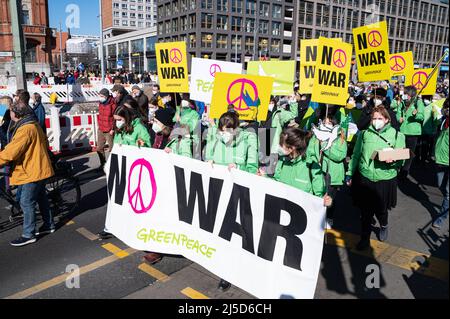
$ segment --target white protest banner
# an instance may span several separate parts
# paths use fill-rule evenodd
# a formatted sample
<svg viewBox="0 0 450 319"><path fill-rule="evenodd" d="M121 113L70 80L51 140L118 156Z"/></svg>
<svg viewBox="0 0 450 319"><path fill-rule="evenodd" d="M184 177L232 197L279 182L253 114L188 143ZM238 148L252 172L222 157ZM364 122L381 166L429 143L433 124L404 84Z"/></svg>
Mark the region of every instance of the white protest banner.
<svg viewBox="0 0 450 319"><path fill-rule="evenodd" d="M320 267L324 236L325 210L322 199L270 179L237 170L230 170L226 166L214 165L153 149L114 145L106 167L109 202L106 223L107 229L129 246L139 250L182 255L202 266L216 275L260 298L313 298Z"/></svg>
<svg viewBox="0 0 450 319"><path fill-rule="evenodd" d="M190 92L190 97L192 100L199 101L209 104L211 102L215 76L217 72L233 73L238 74L242 74L242 64L238 63L228 62L216 60L197 58L192 58L191 67Z"/></svg>

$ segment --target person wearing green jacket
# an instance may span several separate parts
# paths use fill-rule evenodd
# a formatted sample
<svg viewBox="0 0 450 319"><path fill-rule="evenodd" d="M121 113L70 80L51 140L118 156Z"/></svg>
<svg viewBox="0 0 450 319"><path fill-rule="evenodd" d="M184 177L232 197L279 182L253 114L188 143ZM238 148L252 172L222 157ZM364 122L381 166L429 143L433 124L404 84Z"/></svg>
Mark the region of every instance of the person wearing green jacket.
<svg viewBox="0 0 450 319"><path fill-rule="evenodd" d="M432 225L436 228L440 228L447 217L449 212L449 99L447 96L442 109L442 123L440 126L440 132L436 143L435 152L438 185L443 195L443 200L438 217L435 220Z"/></svg>
<svg viewBox="0 0 450 319"><path fill-rule="evenodd" d="M282 131L285 126L298 115L298 103L294 95L288 98L286 97L282 99L278 102L277 108L272 115L271 128L275 130L274 135L274 139L271 144L271 153L276 155L278 150L279 144L279 139Z"/></svg>
<svg viewBox="0 0 450 319"><path fill-rule="evenodd" d="M237 113L228 111L219 118L218 126L211 126L208 132L205 156L205 160L211 163L228 166L230 168L236 168L251 173L257 173L258 169L258 148L257 137L255 133L241 129L239 126L239 117Z"/></svg>
<svg viewBox="0 0 450 319"><path fill-rule="evenodd" d="M196 110L191 107L195 106L196 105L192 102L183 99L181 102L181 106L182 107L178 106L175 114L173 120L173 122L177 123L180 125L185 125L189 127L191 135L193 133L199 122L200 118Z"/></svg>
<svg viewBox="0 0 450 319"><path fill-rule="evenodd" d="M332 198L326 194L326 190L324 178L322 171L318 163L312 162L307 159L307 150L310 137L310 133L299 129L291 127L292 128L285 128L282 132L279 140L278 153L280 157L277 163L273 179L319 197L323 197L324 201L324 206L329 207L332 203ZM257 175L265 175L265 172L259 171Z"/></svg>
<svg viewBox="0 0 450 319"><path fill-rule="evenodd" d="M436 138L437 132L438 127L440 123L440 115L435 106L435 102L440 99L440 95L436 94L436 98L430 95L426 96L422 96L424 104L424 118L422 130L422 134L419 140L419 162L424 165L426 161L430 162L432 157L434 153L434 146Z"/></svg>
<svg viewBox="0 0 450 319"><path fill-rule="evenodd" d="M189 127L186 125L181 125L173 129L169 138L169 141L164 150L167 153L171 153L191 158L193 157L192 155L193 145Z"/></svg>
<svg viewBox="0 0 450 319"><path fill-rule="evenodd" d="M314 134L309 143L307 151L307 161L311 164L316 163L320 166L322 171L325 175L326 187L326 191L333 200L333 205L327 209L327 227L331 228L333 225L333 221L336 204L335 197L344 183L345 177L345 171L344 162L347 155L347 143L344 130L340 128L338 136L331 144L332 145L327 148L328 141L320 141ZM330 130L332 130L338 123L338 117L334 116L329 112L323 119L324 126Z"/></svg>
<svg viewBox="0 0 450 319"><path fill-rule="evenodd" d="M359 134L348 169L346 179L347 185L352 187L352 195L355 205L359 207L361 211L361 239L357 246L357 250L364 250L370 246L371 227L375 225L374 215L376 216L380 224L379 240L383 241L387 240L388 234L388 210L396 206L397 200L397 173L399 168L403 165L403 161L395 161L389 158L385 161L381 161L375 156L376 152L385 149L401 149L405 147L405 138L404 134L394 129L390 124L390 117L388 111L382 106L374 107L371 116L372 120L369 128Z"/></svg>
<svg viewBox="0 0 450 319"><path fill-rule="evenodd" d="M115 124L115 128L114 143L121 145L129 145L143 147L151 147L151 140L150 135L147 128L143 124L140 118L133 118L132 112L129 108L125 107L121 107L117 109L114 115Z"/></svg>
<svg viewBox="0 0 450 319"><path fill-rule="evenodd" d="M417 89L413 86L407 86L404 90L404 100L401 105L397 109L397 119L401 125L400 128L400 132L404 134L406 139L406 147L410 149L414 154L418 141L418 137L422 135L422 126L424 119L424 104L421 98L417 97ZM402 181L407 178L412 163L413 157L409 158L411 159L406 160L401 170L399 177Z"/></svg>

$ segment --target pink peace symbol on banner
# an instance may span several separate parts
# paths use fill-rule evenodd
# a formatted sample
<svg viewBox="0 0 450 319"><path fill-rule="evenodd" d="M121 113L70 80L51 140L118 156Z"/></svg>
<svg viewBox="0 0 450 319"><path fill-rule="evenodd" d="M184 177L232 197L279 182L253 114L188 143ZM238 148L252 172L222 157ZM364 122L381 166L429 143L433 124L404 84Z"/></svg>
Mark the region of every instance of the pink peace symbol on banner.
<svg viewBox="0 0 450 319"><path fill-rule="evenodd" d="M128 181L128 193L129 203L131 207L136 214L140 214L145 213L150 210L154 203L156 197L157 189L153 168L149 162L142 158L135 161L132 165L129 172ZM143 177L144 170L147 171L151 186L151 195L148 190L142 189ZM138 174L138 180L137 184L131 185L131 178L135 169L139 170Z"/></svg>
<svg viewBox="0 0 450 319"><path fill-rule="evenodd" d="M183 56L180 50L176 48L175 48L170 51L170 60L174 63L178 64L178 63L182 62L183 58Z"/></svg>
<svg viewBox="0 0 450 319"><path fill-rule="evenodd" d="M402 56L398 55L395 55L390 57L390 67L392 71L396 71L396 72L404 70L406 66L406 62L404 58Z"/></svg>
<svg viewBox="0 0 450 319"><path fill-rule="evenodd" d="M346 65L347 61L346 53L343 50L339 49L335 51L333 55L333 62L335 66L339 68L342 68Z"/></svg>
<svg viewBox="0 0 450 319"><path fill-rule="evenodd" d="M412 84L415 88L420 90L421 89L424 87L428 77L427 73L422 71L419 71L415 73L414 74L412 77Z"/></svg>
<svg viewBox="0 0 450 319"><path fill-rule="evenodd" d="M217 64L212 64L210 67L210 74L212 77L216 77L215 76L217 72L222 72L221 67Z"/></svg>
<svg viewBox="0 0 450 319"><path fill-rule="evenodd" d="M380 32L376 30L372 30L368 35L368 42L371 47L377 47L381 45L382 43L382 36Z"/></svg>
<svg viewBox="0 0 450 319"><path fill-rule="evenodd" d="M249 93L248 89L251 89L255 97L254 98L255 102L258 98L258 90L256 85L253 81L246 79L241 78L236 80L231 83L228 89L227 96L227 100L228 104L233 104L236 110L242 111L249 110L250 108L245 101L245 96L244 92L248 94ZM234 96L230 96L231 91L233 87L238 87L240 94ZM245 106L244 108L242 105L243 101ZM238 105L235 104L238 103Z"/></svg>

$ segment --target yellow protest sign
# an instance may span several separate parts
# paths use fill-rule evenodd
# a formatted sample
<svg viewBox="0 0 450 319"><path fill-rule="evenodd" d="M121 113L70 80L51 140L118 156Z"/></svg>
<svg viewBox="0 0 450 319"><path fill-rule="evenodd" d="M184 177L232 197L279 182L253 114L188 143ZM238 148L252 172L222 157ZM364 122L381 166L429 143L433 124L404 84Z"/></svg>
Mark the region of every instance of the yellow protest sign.
<svg viewBox="0 0 450 319"><path fill-rule="evenodd" d="M273 87L272 91L272 95L277 96L284 95L288 95L293 93L293 84L295 76L295 68L296 68L294 59L287 61L252 61L248 62L247 70L247 74L251 75L268 76L273 77L274 79Z"/></svg>
<svg viewBox="0 0 450 319"><path fill-rule="evenodd" d="M233 104L235 111L239 113L240 120L255 120L262 121L267 119L268 107L274 79L273 77L264 77L260 76L233 74L220 72L216 74L210 110L210 117L215 119L219 118L223 113L227 112L228 105Z"/></svg>
<svg viewBox="0 0 450 319"><path fill-rule="evenodd" d="M350 72L352 52L352 45L339 40L320 37L317 48L318 52L312 95L312 101L320 103L327 103L345 106L348 98L348 87Z"/></svg>
<svg viewBox="0 0 450 319"><path fill-rule="evenodd" d="M167 43L156 43L155 47L156 51L156 55L161 92L181 92L179 93L189 92L188 75L187 63L186 42L169 42Z"/></svg>
<svg viewBox="0 0 450 319"><path fill-rule="evenodd" d="M406 79L411 75L414 70L414 65L413 54L412 51L402 52L389 55L389 65L391 72L391 77L396 76L400 76L404 75Z"/></svg>
<svg viewBox="0 0 450 319"><path fill-rule="evenodd" d="M422 89L421 95L432 95L436 93L437 80L438 72L435 72L430 80L426 83L433 69L431 67L426 69L418 69L413 71L411 75L405 79L405 86L413 85L417 89L418 93Z"/></svg>
<svg viewBox="0 0 450 319"><path fill-rule="evenodd" d="M383 80L389 80L391 77L391 73L388 61L389 55L389 45L386 20L366 26L359 27L353 29L353 37L355 46L358 70L358 80L361 82L367 82Z"/></svg>
<svg viewBox="0 0 450 319"><path fill-rule="evenodd" d="M311 94L314 82L314 77L315 67L317 59L317 51L318 39L310 39L306 40L300 40L300 67L299 78L300 82L299 91L302 94Z"/></svg>

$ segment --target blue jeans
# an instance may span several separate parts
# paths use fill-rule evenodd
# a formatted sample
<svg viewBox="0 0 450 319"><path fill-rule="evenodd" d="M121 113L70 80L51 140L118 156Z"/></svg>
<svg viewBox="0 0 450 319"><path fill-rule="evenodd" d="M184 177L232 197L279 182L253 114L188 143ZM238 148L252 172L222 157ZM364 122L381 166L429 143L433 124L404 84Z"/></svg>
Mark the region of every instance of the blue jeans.
<svg viewBox="0 0 450 319"><path fill-rule="evenodd" d="M444 219L448 217L449 209L449 167L438 165L437 170L437 176L439 189L440 189L442 193L444 198L443 199L442 205L439 213L439 217L444 218Z"/></svg>
<svg viewBox="0 0 450 319"><path fill-rule="evenodd" d="M18 193L20 193L20 199L18 199L24 215L23 228L23 237L27 238L31 238L35 237L36 219L36 204L38 204L42 217L44 223L44 227L49 228L54 228L54 224L52 215L50 211L49 204L45 189L45 180L18 186Z"/></svg>

